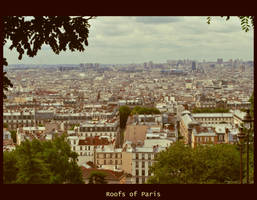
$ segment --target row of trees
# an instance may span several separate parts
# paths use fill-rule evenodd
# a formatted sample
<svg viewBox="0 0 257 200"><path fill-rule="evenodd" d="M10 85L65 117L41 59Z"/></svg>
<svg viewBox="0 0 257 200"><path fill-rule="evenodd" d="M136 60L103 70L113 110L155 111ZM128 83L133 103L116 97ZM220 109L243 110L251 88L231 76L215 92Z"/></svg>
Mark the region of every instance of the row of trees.
<svg viewBox="0 0 257 200"><path fill-rule="evenodd" d="M131 112L133 115L136 114L160 114L160 111L156 108L152 107L148 108L149 107L144 107L136 106L136 108L135 106Z"/></svg>
<svg viewBox="0 0 257 200"><path fill-rule="evenodd" d="M3 157L3 182L6 184L83 184L82 172L80 168L77 164L77 159L78 153L72 152L69 143L68 143L65 135L59 137L55 137L52 141L40 141L35 139L31 141L27 140L23 142L20 146L17 146L15 150L10 152L4 152Z"/></svg>
<svg viewBox="0 0 257 200"><path fill-rule="evenodd" d="M188 146L181 142L177 142L172 145L165 151L159 153L156 160L157 162L151 167L151 171L155 174L148 179L148 183L153 184L216 184L235 183L239 183L240 177L240 153L237 145L226 144L222 144L203 146L197 146L196 148L192 148Z"/></svg>

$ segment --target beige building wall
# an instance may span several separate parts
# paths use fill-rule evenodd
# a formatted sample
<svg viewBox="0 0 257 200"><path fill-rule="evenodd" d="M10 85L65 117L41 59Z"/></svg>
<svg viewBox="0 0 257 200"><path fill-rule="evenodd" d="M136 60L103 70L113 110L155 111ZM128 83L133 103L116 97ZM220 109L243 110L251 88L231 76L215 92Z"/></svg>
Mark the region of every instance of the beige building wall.
<svg viewBox="0 0 257 200"><path fill-rule="evenodd" d="M144 125L128 125L124 133L124 142L129 141L133 142L131 143L137 144L138 141L144 141L145 139L148 126Z"/></svg>
<svg viewBox="0 0 257 200"><path fill-rule="evenodd" d="M132 152L122 152L122 171L123 169L125 173L132 174Z"/></svg>
<svg viewBox="0 0 257 200"><path fill-rule="evenodd" d="M96 164L99 165L109 165L116 166L114 165L118 166L122 165L122 152L96 152Z"/></svg>

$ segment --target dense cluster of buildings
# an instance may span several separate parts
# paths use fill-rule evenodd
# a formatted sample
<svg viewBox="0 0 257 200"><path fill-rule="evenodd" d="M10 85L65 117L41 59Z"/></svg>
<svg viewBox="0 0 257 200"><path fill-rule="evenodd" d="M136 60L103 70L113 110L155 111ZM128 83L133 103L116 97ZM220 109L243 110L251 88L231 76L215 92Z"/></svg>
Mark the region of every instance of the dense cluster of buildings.
<svg viewBox="0 0 257 200"><path fill-rule="evenodd" d="M184 142L193 148L198 145L226 143L236 143L239 127L245 114L243 110L250 107L249 99L253 91L253 63L237 60L225 62L220 58L216 62L198 62L187 60L174 61L170 60L163 64L156 64L152 62L140 64L133 64L125 66L119 65L83 64L76 66L66 66L31 68L10 68L7 73L14 86L6 94L8 98L4 100L3 122L5 126L3 138L4 142L4 151L10 151L27 139L52 140L54 136L66 133L72 150L78 153L78 163L81 167L86 183L91 170L97 170L107 173L109 183L130 183L140 184L145 183L151 174L149 170L159 152L163 151L183 136ZM147 115L131 115L128 119L125 130L120 129L119 107L125 105L132 108L136 106L154 107L160 110L161 114ZM228 113L193 113L192 110L202 108L214 109L218 108L229 109ZM15 131L16 144L12 139L10 131Z"/></svg>

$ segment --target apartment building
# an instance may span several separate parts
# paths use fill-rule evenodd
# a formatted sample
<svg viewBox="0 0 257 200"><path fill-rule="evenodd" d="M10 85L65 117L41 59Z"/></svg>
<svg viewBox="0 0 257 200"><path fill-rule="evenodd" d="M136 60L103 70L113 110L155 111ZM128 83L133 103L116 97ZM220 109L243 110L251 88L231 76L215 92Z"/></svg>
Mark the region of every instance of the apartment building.
<svg viewBox="0 0 257 200"><path fill-rule="evenodd" d="M179 128L180 126L180 133L184 138L185 143L190 145L191 147L192 141L192 131L193 127L198 126L199 126L199 124L193 117L190 112L186 110L181 113L181 118Z"/></svg>
<svg viewBox="0 0 257 200"><path fill-rule="evenodd" d="M122 148L110 148L110 146L105 146L96 150L96 165L100 167L101 168L113 170L121 170L122 162Z"/></svg>
<svg viewBox="0 0 257 200"><path fill-rule="evenodd" d="M155 158L155 156L158 151L157 147L152 148L150 147L136 147L138 148L134 148L132 152L132 184L145 184L149 176L151 176L150 172L149 171L150 167L153 163Z"/></svg>
<svg viewBox="0 0 257 200"><path fill-rule="evenodd" d="M230 109L234 110L241 109L249 109L251 105L251 103L247 101L228 101L226 105L227 108Z"/></svg>
<svg viewBox="0 0 257 200"><path fill-rule="evenodd" d="M104 136L109 137L111 140L116 139L117 135L119 131L119 121L118 119L114 119L110 121L105 120L89 121L86 122L81 124L80 125L78 129L78 135L81 136L87 137Z"/></svg>
<svg viewBox="0 0 257 200"><path fill-rule="evenodd" d="M35 118L35 112L33 111L28 112L20 111L10 111L8 112L3 112L3 123L9 124L8 125L8 127L10 130L14 130L18 128L19 127L26 126L26 127L34 125L36 121Z"/></svg>
<svg viewBox="0 0 257 200"><path fill-rule="evenodd" d="M238 127L244 122L242 120L245 115L245 113L238 110L231 113L198 113L192 114L188 111L183 111L180 123L180 131L185 140L185 143L193 147L197 146L199 144L213 144L228 143L232 144L237 142L237 135L239 131Z"/></svg>
<svg viewBox="0 0 257 200"><path fill-rule="evenodd" d="M205 127L197 126L192 129L191 141L192 139L191 146L192 148L196 147L198 145L215 144L219 143L218 142L218 137L220 140L220 142L224 142L224 135L220 134L219 133L219 138L214 128L209 127Z"/></svg>
<svg viewBox="0 0 257 200"><path fill-rule="evenodd" d="M96 151L100 150L106 146L107 146L110 148L114 148L114 141L111 141L106 138L97 136L93 137L80 137L74 134L68 136L68 140L71 146L72 151L78 153L78 164L81 165L86 163L90 161L94 163L96 163Z"/></svg>
<svg viewBox="0 0 257 200"><path fill-rule="evenodd" d="M231 113L193 113L192 116L196 121L202 124L216 124L225 123L232 124L234 121L233 114Z"/></svg>
<svg viewBox="0 0 257 200"><path fill-rule="evenodd" d="M17 145L19 145L24 141L27 139L31 141L31 140L35 139L44 140L50 140L52 139L52 135L50 134L45 134L45 127L19 127L18 129L17 127L16 139Z"/></svg>
<svg viewBox="0 0 257 200"><path fill-rule="evenodd" d="M246 114L246 112L243 112L239 110L235 110L231 112L233 112L233 120L235 125L239 127L240 127L243 122L244 118Z"/></svg>
<svg viewBox="0 0 257 200"><path fill-rule="evenodd" d="M149 171L153 163L157 153L169 147L176 139L173 134L169 134L170 132L166 129L164 130L157 126L149 127L145 127L146 129L140 125L136 125L132 130L130 138L128 137L123 146L122 155L122 170L127 173L132 175L131 180L132 184L144 184L151 175ZM133 136L136 132L136 130L145 130L144 136L139 140L133 140ZM135 137L139 138L140 133L138 135Z"/></svg>

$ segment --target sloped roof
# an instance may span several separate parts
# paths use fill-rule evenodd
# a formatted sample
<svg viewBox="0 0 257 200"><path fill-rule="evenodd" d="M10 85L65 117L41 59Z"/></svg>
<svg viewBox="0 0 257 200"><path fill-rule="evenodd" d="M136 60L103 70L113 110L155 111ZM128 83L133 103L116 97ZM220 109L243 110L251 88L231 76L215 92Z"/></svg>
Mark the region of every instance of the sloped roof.
<svg viewBox="0 0 257 200"><path fill-rule="evenodd" d="M105 138L100 138L97 136L95 137L88 137L83 140L81 138L79 141L79 145L109 145L111 142L107 140L109 139Z"/></svg>
<svg viewBox="0 0 257 200"><path fill-rule="evenodd" d="M107 182L110 181L119 181L124 174L123 172L116 172L111 170L103 169L90 168L86 168L82 166L81 166L83 178L86 179L90 178L89 177L92 172L101 172L106 174L105 180L106 178Z"/></svg>

